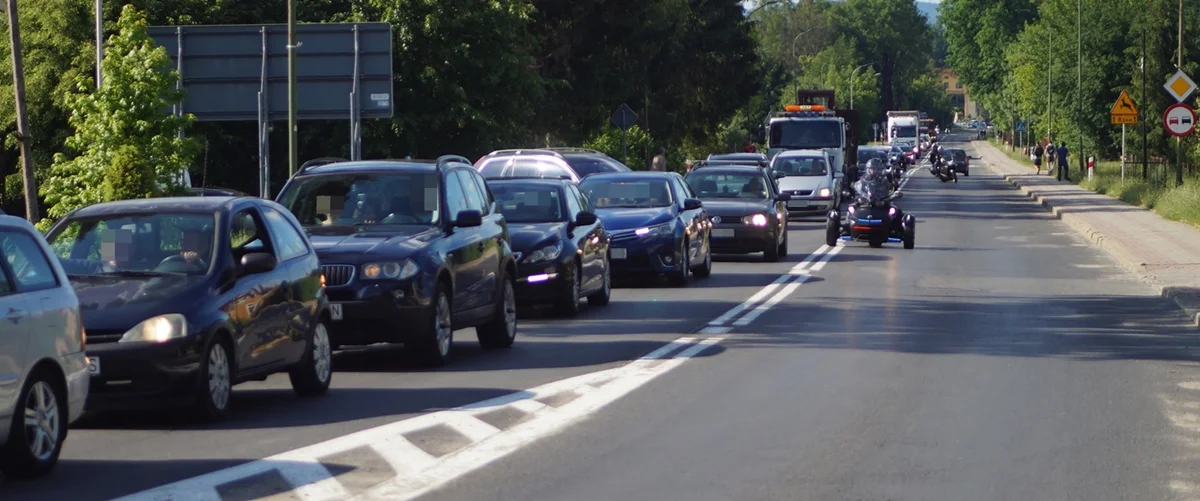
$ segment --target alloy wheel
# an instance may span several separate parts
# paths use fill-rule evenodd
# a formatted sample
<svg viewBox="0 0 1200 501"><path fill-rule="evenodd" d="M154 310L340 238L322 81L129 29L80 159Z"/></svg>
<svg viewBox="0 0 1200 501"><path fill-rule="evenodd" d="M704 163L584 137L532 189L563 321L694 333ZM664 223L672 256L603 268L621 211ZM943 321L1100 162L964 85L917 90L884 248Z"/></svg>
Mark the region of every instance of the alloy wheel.
<svg viewBox="0 0 1200 501"><path fill-rule="evenodd" d="M329 380L331 373L331 348L327 329L322 323L318 323L314 331L312 343L312 353L315 369L315 373L319 381L323 383Z"/></svg>
<svg viewBox="0 0 1200 501"><path fill-rule="evenodd" d="M445 294L439 295L436 307L436 317L435 334L439 352L444 358L449 352L451 347L452 337L452 333L451 314L448 300Z"/></svg>
<svg viewBox="0 0 1200 501"><path fill-rule="evenodd" d="M506 279L504 290L504 301L503 305L504 311L504 320L508 337L513 338L516 334L517 312L515 296L514 290L511 282ZM578 282L577 280L574 294L577 305L578 303Z"/></svg>
<svg viewBox="0 0 1200 501"><path fill-rule="evenodd" d="M46 381L38 381L34 385L26 398L24 405L24 418L25 434L30 453L39 461L48 461L57 449L60 435L61 417L58 411L57 398L53 389Z"/></svg>
<svg viewBox="0 0 1200 501"><path fill-rule="evenodd" d="M231 390L230 371L230 366L227 354L223 345L218 342L213 342L208 359L208 377L209 395L213 406L217 409L225 409L229 402Z"/></svg>

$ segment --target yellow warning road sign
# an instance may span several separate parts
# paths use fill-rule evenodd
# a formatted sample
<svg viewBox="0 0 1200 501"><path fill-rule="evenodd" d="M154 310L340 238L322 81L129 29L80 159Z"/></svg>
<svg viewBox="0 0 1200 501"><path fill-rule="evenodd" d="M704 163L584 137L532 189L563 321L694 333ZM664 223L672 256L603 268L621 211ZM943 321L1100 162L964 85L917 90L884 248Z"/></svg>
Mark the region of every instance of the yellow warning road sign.
<svg viewBox="0 0 1200 501"><path fill-rule="evenodd" d="M1120 95L1110 111L1112 125L1132 125L1138 123L1138 112L1135 104L1126 91L1122 91Z"/></svg>

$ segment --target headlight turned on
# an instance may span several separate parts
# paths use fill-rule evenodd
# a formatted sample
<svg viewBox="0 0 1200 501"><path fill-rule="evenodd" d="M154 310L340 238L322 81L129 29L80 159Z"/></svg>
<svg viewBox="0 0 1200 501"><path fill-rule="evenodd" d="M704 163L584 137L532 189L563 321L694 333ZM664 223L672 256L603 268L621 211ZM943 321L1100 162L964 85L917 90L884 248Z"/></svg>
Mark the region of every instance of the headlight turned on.
<svg viewBox="0 0 1200 501"><path fill-rule="evenodd" d="M762 227L767 225L768 221L767 217L763 214L756 214L749 216L745 216L743 219L743 223L745 224Z"/></svg>
<svg viewBox="0 0 1200 501"><path fill-rule="evenodd" d="M409 258L401 262L385 262L369 263L362 266L362 271L364 279L375 280L385 279L388 280L402 280L411 278L419 272L419 266Z"/></svg>
<svg viewBox="0 0 1200 501"><path fill-rule="evenodd" d="M827 188L821 188L818 192L818 197L824 198L832 196L832 192L831 188L825 187Z"/></svg>
<svg viewBox="0 0 1200 501"><path fill-rule="evenodd" d="M126 332L119 341L123 343L136 342L162 343L172 339L182 338L187 335L187 322L182 314L165 314L147 319Z"/></svg>
<svg viewBox="0 0 1200 501"><path fill-rule="evenodd" d="M644 237L668 235L673 233L671 223L656 225L656 226L640 228L635 230L635 234L640 237Z"/></svg>

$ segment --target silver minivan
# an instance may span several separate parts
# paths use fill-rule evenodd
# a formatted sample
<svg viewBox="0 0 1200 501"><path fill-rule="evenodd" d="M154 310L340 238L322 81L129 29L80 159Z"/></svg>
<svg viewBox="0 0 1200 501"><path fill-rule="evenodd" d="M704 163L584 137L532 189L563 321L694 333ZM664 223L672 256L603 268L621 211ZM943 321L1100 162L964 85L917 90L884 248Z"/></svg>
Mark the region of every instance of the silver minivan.
<svg viewBox="0 0 1200 501"><path fill-rule="evenodd" d="M11 477L32 477L48 473L57 462L69 425L82 415L89 390L89 371L85 349L86 342L77 297L57 259L39 232L25 220L0 214L0 472Z"/></svg>

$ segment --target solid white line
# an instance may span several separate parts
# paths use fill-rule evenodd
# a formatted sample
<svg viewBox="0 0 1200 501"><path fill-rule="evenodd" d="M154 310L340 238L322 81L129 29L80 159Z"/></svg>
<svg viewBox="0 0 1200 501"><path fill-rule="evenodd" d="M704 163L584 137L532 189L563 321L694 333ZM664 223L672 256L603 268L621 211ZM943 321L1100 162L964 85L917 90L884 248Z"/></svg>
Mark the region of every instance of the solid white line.
<svg viewBox="0 0 1200 501"><path fill-rule="evenodd" d="M709 326L718 326L726 324L732 319L758 302L792 279L791 273L781 275L772 283L766 286L742 303L729 310L715 319L709 322ZM816 259L831 249L829 246L823 245L811 253L803 260L791 269L794 271L802 269L810 264Z"/></svg>
<svg viewBox="0 0 1200 501"><path fill-rule="evenodd" d="M806 281L810 275L798 275L794 281L786 286L767 301L755 308L741 318L734 322L734 326L745 326L756 319L773 306L794 292L802 284Z"/></svg>
<svg viewBox="0 0 1200 501"><path fill-rule="evenodd" d="M313 459L285 464L278 469L281 476L289 483L294 486L300 486L290 491L296 497L304 501L319 501L327 499L344 499L352 495L333 476L326 467Z"/></svg>
<svg viewBox="0 0 1200 501"><path fill-rule="evenodd" d="M839 246L824 255L820 261L813 265L810 269L811 272L820 271L831 259L834 256L841 252L841 250L845 248L845 246Z"/></svg>
<svg viewBox="0 0 1200 501"><path fill-rule="evenodd" d="M673 358L676 360L682 360L689 359L697 355L701 352L715 344L723 338L710 338L702 340L695 345L682 352L676 357Z"/></svg>
<svg viewBox="0 0 1200 501"><path fill-rule="evenodd" d="M728 333L731 329L730 327L714 326L709 326L704 328L699 331L700 334L705 334L709 335L716 334L723 334Z"/></svg>

